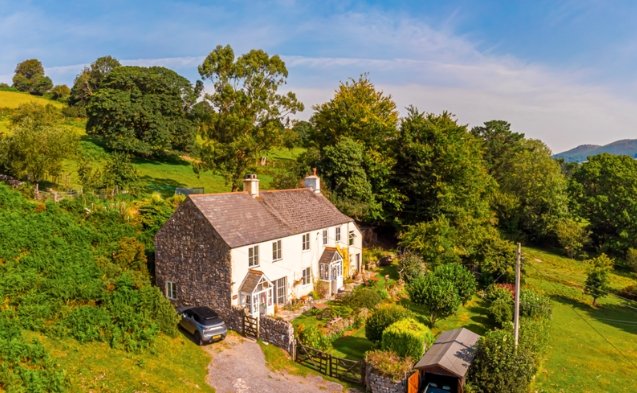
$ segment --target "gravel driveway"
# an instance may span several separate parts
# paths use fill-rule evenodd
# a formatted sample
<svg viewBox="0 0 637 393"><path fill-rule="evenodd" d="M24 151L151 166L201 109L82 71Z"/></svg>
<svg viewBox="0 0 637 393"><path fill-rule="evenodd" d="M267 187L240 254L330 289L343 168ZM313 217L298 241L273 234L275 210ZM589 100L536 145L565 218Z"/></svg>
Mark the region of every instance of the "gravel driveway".
<svg viewBox="0 0 637 393"><path fill-rule="evenodd" d="M310 375L304 377L281 372L273 371L267 368L263 353L257 343L231 333L221 342L206 346L206 350L213 357L208 369L207 383L216 389L216 393L247 393L251 392L274 393L285 393L289 392L300 393L340 393L344 390L341 385L325 380L318 376Z"/></svg>

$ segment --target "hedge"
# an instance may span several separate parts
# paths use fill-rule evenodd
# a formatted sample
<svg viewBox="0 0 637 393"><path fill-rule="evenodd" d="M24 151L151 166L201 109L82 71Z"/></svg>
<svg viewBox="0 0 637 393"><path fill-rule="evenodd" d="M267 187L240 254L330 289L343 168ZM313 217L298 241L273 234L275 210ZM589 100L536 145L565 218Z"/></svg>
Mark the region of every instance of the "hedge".
<svg viewBox="0 0 637 393"><path fill-rule="evenodd" d="M430 330L424 325L411 318L405 318L394 323L385 329L382 334L382 340L381 345L382 349L393 351L402 357L410 357L413 359L419 359L423 354L425 350L433 341L433 336Z"/></svg>
<svg viewBox="0 0 637 393"><path fill-rule="evenodd" d="M381 341L383 331L390 325L399 320L413 316L413 313L401 306L393 304L379 306L369 317L366 322L365 329L365 334L368 340L375 342Z"/></svg>

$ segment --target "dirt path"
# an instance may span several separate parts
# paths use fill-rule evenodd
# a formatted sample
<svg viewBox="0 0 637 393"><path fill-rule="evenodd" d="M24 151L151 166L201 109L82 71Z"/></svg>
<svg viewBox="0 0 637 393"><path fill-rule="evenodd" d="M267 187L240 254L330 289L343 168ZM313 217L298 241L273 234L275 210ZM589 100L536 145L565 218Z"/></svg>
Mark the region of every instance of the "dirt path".
<svg viewBox="0 0 637 393"><path fill-rule="evenodd" d="M251 392L274 393L339 393L343 392L343 387L336 383L327 381L318 376L310 375L304 377L273 371L267 368L262 350L257 343L232 334L222 342L211 345L205 347L212 357L208 370L207 382L216 389L216 393L247 393Z"/></svg>

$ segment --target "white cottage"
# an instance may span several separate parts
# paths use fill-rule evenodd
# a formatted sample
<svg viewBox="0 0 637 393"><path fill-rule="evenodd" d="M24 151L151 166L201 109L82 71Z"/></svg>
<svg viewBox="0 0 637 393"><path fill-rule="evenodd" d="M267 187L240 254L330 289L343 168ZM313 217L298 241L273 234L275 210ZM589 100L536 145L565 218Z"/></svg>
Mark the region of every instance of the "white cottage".
<svg viewBox="0 0 637 393"><path fill-rule="evenodd" d="M245 307L253 316L274 314L275 304L284 305L292 299L308 295L320 281L324 281L329 293L334 293L343 288L345 276L354 276L362 267L362 244L361 233L351 218L342 213L320 193L320 179L315 174L305 179L305 188L282 190L260 191L257 175L248 175L244 181L244 192L190 195L156 235L156 279L159 286L164 289L167 297L179 306L208 305L221 313L233 306Z"/></svg>

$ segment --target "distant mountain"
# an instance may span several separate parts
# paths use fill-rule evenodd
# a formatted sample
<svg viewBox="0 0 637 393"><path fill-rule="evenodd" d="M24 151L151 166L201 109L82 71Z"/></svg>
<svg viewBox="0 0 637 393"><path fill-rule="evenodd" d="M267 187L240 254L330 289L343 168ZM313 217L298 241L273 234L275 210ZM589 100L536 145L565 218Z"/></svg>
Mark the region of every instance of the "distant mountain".
<svg viewBox="0 0 637 393"><path fill-rule="evenodd" d="M603 146L595 145L580 145L573 149L560 153L554 155L555 158L561 158L568 162L581 162L586 161L588 157L604 153L608 153L618 155L626 155L637 159L637 139L626 139L624 140L619 140Z"/></svg>

